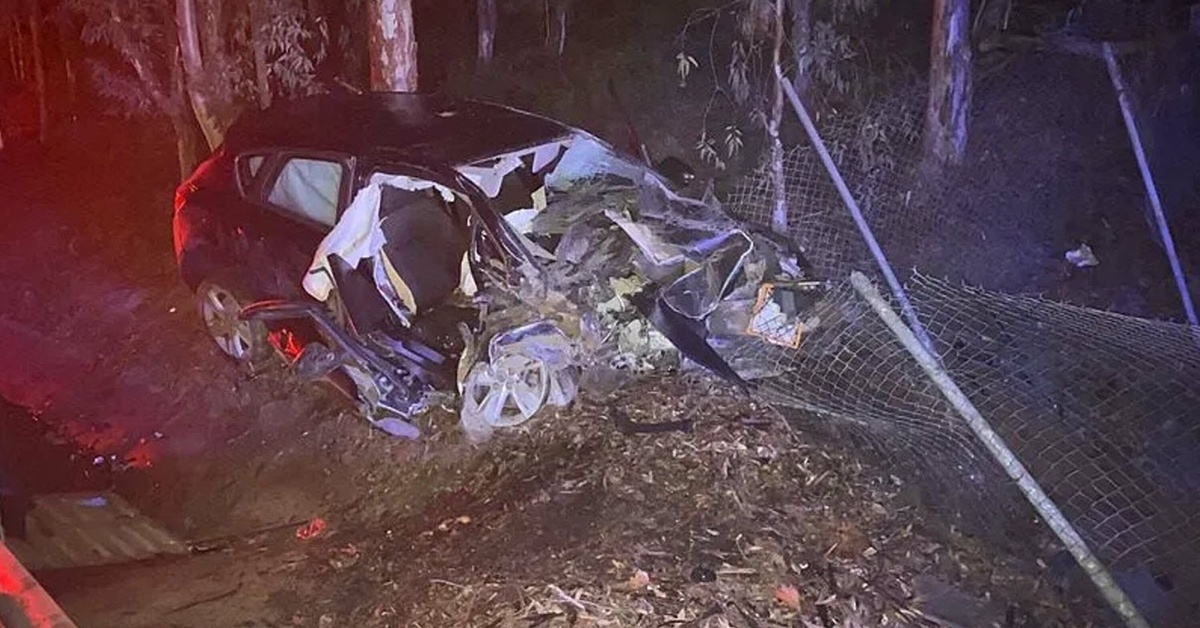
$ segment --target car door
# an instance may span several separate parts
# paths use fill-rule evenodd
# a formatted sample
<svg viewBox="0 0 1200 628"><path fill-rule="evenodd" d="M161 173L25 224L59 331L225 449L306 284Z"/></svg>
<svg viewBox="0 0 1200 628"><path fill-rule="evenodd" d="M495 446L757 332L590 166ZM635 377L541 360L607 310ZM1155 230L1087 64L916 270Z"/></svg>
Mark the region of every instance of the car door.
<svg viewBox="0 0 1200 628"><path fill-rule="evenodd" d="M350 160L344 155L310 152L282 151L266 164L266 170L255 182L246 197L253 206L244 236L247 262L262 297L296 299L305 296L301 284L320 242L332 228L347 202L350 182Z"/></svg>

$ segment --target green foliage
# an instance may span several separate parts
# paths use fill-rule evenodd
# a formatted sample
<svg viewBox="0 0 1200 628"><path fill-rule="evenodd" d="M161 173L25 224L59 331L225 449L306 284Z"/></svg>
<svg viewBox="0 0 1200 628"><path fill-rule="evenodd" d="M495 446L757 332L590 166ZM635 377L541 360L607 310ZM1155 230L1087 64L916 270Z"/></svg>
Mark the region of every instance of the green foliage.
<svg viewBox="0 0 1200 628"><path fill-rule="evenodd" d="M316 68L327 56L329 34L324 18L308 16L303 0L252 0L265 2L263 24L251 24L248 3L231 0L219 0L224 23L220 25L225 49L224 54L213 54L212 50L204 50L205 75L200 85L192 85L226 102L235 110L255 100L253 46L259 41L263 42L272 92L286 98L312 94L322 89L316 80ZM63 11L82 20L81 36L85 43L109 47L119 54L123 64L96 59L88 64L98 92L112 99L125 114L174 113L163 108L167 104L179 105L178 98L154 99L154 90L173 98L178 74L178 41L173 2L162 0L64 0ZM260 29L261 38L253 37L255 28ZM135 72L136 64L141 64L144 73Z"/></svg>
<svg viewBox="0 0 1200 628"><path fill-rule="evenodd" d="M826 20L820 20L813 24L811 40L799 57L799 66L793 71L812 77L814 86L826 89L843 98L851 93L853 71L847 65L855 57L851 40L849 36L838 31L833 22Z"/></svg>
<svg viewBox="0 0 1200 628"><path fill-rule="evenodd" d="M698 61L692 56L680 51L676 56L676 73L678 74L680 87L686 87L688 77L694 69L699 67Z"/></svg>
<svg viewBox="0 0 1200 628"><path fill-rule="evenodd" d="M112 64L89 58L85 63L92 77L97 90L109 105L105 112L127 118L142 115L147 115L157 111L156 105L150 97L140 80L129 72L118 69Z"/></svg>
<svg viewBox="0 0 1200 628"><path fill-rule="evenodd" d="M315 79L317 65L327 57L328 25L322 16L308 16L303 4L297 0L267 0L267 22L260 25L271 75L275 81L274 86L278 93L286 97L309 95L321 90Z"/></svg>
<svg viewBox="0 0 1200 628"><path fill-rule="evenodd" d="M676 71L683 86L690 75L701 67L697 57L708 60L706 70L713 74L714 95L726 98L751 125L765 128L768 103L774 79L770 58L775 29L774 18L775 6L773 0L736 0L723 7L698 11L689 18L678 39L679 51L676 57ZM810 96L828 105L837 102L859 102L865 99L867 90L862 75L862 60L857 52L864 45L853 36L854 25L874 13L879 0L812 0L810 14L806 19L808 41L794 41L792 3L788 5L785 26L785 74L806 76ZM720 169L742 148L741 132L736 122L725 125L723 148L707 129L707 116L696 147L702 160ZM692 32L702 27L711 29L703 39L707 54L700 55L692 53ZM731 128L737 130L736 141L732 140Z"/></svg>
<svg viewBox="0 0 1200 628"><path fill-rule="evenodd" d="M176 42L173 3L150 0L66 0L60 10L82 19L81 38L87 44L108 46L128 62L120 65L99 59L90 60L88 64L97 90L118 104L118 111L129 115L172 112L163 110L165 101L154 99L152 91L169 89L174 59L170 53ZM135 58L145 72L145 77L137 75L132 62ZM155 84L147 83L146 77L154 78Z"/></svg>

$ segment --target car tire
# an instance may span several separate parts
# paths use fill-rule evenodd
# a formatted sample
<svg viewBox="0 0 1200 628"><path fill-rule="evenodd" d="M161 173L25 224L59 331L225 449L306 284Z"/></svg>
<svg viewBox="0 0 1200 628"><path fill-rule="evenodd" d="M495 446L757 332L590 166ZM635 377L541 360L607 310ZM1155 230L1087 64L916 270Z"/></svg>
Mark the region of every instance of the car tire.
<svg viewBox="0 0 1200 628"><path fill-rule="evenodd" d="M240 318L241 309L252 302L243 290L234 287L235 283L218 279L205 279L199 283L195 296L201 320L218 350L225 356L252 374L259 373L269 365L274 353L268 339L266 326L260 321L248 321Z"/></svg>

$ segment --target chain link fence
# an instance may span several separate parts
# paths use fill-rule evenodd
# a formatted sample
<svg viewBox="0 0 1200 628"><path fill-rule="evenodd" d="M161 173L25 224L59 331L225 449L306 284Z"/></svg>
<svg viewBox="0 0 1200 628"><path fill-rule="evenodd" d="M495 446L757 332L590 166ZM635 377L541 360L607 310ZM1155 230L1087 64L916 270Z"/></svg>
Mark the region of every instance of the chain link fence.
<svg viewBox="0 0 1200 628"><path fill-rule="evenodd" d="M922 133L926 91L923 83L904 87L873 103L858 115L843 115L816 121L827 147L880 242L891 255L907 259L912 245L926 239L945 226L941 202L946 183L922 174ZM875 266L815 149L806 142L786 151L784 162L786 199L789 208L788 234L801 248L819 276L843 277L854 269L869 270ZM763 166L735 186L726 199L726 209L736 217L752 224L770 225L772 187L769 171Z"/></svg>
<svg viewBox="0 0 1200 628"><path fill-rule="evenodd" d="M947 371L1063 512L1152 626L1191 626L1200 615L1200 394L1200 351L1195 331L1184 326L970 287L915 273L905 287ZM849 285L837 280L821 300L801 313L805 332L797 350L746 338L723 350L736 369L759 373L758 393L802 427L845 440L924 488L930 506L954 514L981 534L1012 548L1014 539L1029 539L1035 516L1016 487L893 334ZM853 116L817 122L834 159L889 257L920 265L930 239L950 241L971 256L971 240L955 231L947 194L955 184L926 176L922 161L923 88L918 84ZM874 264L812 147L791 148L785 160L790 232L820 277L842 279L852 270L872 271ZM748 176L725 200L731 213L747 222L770 225L771 186L765 167ZM1103 80L1102 61L1074 59L1085 68Z"/></svg>

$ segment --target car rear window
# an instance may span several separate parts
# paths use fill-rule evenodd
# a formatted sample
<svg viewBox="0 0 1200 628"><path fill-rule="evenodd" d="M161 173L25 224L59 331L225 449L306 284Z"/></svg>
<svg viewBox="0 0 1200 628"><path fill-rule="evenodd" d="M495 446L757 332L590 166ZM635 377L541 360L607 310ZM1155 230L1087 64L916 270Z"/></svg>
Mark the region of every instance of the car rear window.
<svg viewBox="0 0 1200 628"><path fill-rule="evenodd" d="M256 177L265 159L265 155L249 155L246 159L248 173L251 178Z"/></svg>
<svg viewBox="0 0 1200 628"><path fill-rule="evenodd" d="M271 187L268 197L268 202L303 218L332 227L336 221L336 213L344 166L337 161L296 157L285 162Z"/></svg>

